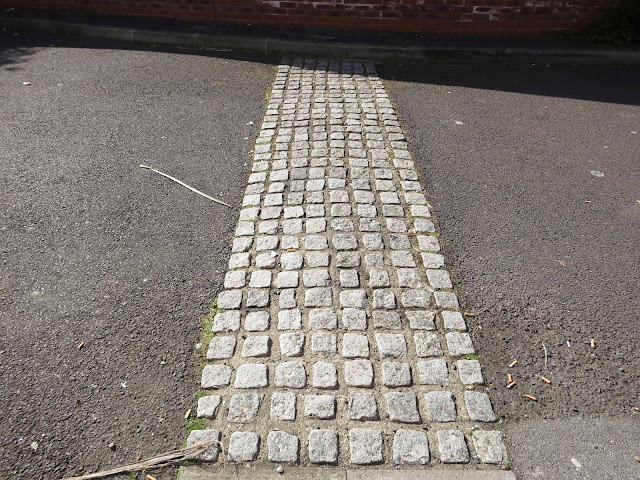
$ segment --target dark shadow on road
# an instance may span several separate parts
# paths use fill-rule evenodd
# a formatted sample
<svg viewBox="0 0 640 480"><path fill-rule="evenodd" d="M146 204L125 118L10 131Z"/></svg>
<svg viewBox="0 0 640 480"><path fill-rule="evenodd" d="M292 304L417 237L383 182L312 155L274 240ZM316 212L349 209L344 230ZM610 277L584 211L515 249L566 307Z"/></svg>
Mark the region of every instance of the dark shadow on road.
<svg viewBox="0 0 640 480"><path fill-rule="evenodd" d="M25 37L21 32L9 30L0 32L0 69L11 71L16 71L22 69L21 64L27 61L27 57L29 57L42 48L42 46L23 45L22 42ZM33 34L29 33L25 36L30 36ZM32 42L28 41L26 43L30 44Z"/></svg>
<svg viewBox="0 0 640 480"><path fill-rule="evenodd" d="M497 64L441 64L407 63L405 64L384 64L378 70L381 78L395 81L470 88L518 93L522 94L585 100L591 101L632 105L640 105L640 67L616 65L570 65L540 63L503 65Z"/></svg>
<svg viewBox="0 0 640 480"><path fill-rule="evenodd" d="M379 66L381 79L448 86L453 86L545 96L634 105L640 105L640 67L617 65L575 65L539 63L527 64L467 63L462 64L448 63L390 63ZM102 49L169 52L256 62L277 65L282 57L278 55L224 50L188 49L162 46L134 44L126 42L69 35L7 29L0 44L0 68L18 68L24 57L31 54L35 50L52 46L70 48L98 48Z"/></svg>

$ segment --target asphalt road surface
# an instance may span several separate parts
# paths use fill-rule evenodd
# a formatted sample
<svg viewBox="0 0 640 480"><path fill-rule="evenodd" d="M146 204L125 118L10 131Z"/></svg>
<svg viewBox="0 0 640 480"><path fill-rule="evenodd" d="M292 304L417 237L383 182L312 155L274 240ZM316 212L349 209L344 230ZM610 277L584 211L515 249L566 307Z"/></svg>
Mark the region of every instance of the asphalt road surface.
<svg viewBox="0 0 640 480"><path fill-rule="evenodd" d="M134 462L139 454L145 457L182 447L187 435L185 411L196 406L193 394L200 381L193 348L201 334L201 321L223 282L253 142L264 108L264 99L276 70L255 55L252 62L222 57L223 52L154 51L76 38L6 31L0 33L0 229L1 280L0 287L0 479L52 479ZM234 206L221 206L137 165L148 164ZM173 479L169 470L155 476Z"/></svg>
<svg viewBox="0 0 640 480"><path fill-rule="evenodd" d="M640 479L640 465L633 457L640 454L640 409L638 326L640 299L640 69L627 67L558 65L386 65L381 71L417 159L428 196L433 203L449 265L465 309L476 316L467 318L488 380L494 387L491 397L504 422L515 471L520 478L569 479ZM507 372L518 382L512 390L505 389ZM524 397L525 393L537 397L537 403ZM517 358L518 364L511 369L507 365Z"/></svg>
<svg viewBox="0 0 640 480"><path fill-rule="evenodd" d="M0 262L0 411L0 478L55 478L117 465L181 446L186 438L185 411L194 407L193 393L199 381L194 348L200 337L201 320L221 286L254 137L274 73L272 59L233 56L226 52L187 52L9 31L1 32L0 53ZM495 386L491 396L505 426L514 468L519 478L590 479L639 478L640 437L638 383L638 295L640 228L640 121L640 70L606 66L389 65L380 69L417 158L427 192L435 208L449 264L464 305L487 380ZM149 164L233 205L234 209L215 204L137 165ZM519 381L515 390L504 389L507 372ZM515 358L520 362L512 370L505 366ZM523 398L525 393L537 396L537 403ZM167 470L156 477L172 478Z"/></svg>

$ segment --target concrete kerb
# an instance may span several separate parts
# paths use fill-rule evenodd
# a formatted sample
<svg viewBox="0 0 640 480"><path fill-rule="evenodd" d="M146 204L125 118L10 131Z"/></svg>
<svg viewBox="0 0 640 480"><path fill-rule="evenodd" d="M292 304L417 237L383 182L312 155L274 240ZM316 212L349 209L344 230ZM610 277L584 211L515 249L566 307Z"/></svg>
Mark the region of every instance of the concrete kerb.
<svg viewBox="0 0 640 480"><path fill-rule="evenodd" d="M277 473L275 465L263 465L259 466L237 466L213 467L189 466L180 468L177 480L280 480L284 479L309 480L515 480L515 475L510 471L462 470L454 471L425 469L421 470L383 469L371 470L345 469L310 467L284 467L284 473Z"/></svg>
<svg viewBox="0 0 640 480"><path fill-rule="evenodd" d="M374 45L280 39L267 37L255 37L193 33L184 33L161 30L137 29L79 23L47 19L4 16L0 15L0 25L5 26L59 32L145 44L166 45L180 47L252 51L269 54L280 54L310 56L319 56L370 61L401 61L473 63L528 63L541 62L561 64L617 64L636 65L640 64L640 51L588 49L577 50L557 49L536 49L447 47L433 46L429 47L412 45Z"/></svg>

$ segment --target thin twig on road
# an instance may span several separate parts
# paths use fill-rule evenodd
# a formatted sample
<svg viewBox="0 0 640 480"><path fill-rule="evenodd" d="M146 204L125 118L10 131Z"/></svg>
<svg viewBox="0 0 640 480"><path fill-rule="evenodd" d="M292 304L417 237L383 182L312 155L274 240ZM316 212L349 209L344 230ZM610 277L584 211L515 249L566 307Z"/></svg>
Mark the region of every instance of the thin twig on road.
<svg viewBox="0 0 640 480"><path fill-rule="evenodd" d="M233 208L231 205L208 195L200 191L173 177L147 165L140 164L139 167L150 170L167 178L204 197L213 201L231 208Z"/></svg>

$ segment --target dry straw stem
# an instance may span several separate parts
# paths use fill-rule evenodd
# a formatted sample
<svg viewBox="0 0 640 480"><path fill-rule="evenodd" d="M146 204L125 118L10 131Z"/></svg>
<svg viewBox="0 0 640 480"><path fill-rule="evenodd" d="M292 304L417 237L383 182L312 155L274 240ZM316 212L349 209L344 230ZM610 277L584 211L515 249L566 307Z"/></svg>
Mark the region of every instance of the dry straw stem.
<svg viewBox="0 0 640 480"><path fill-rule="evenodd" d="M67 477L62 480L86 480L105 477L122 473L127 473L163 467L178 463L194 457L207 450L212 444L218 442L207 442L183 449L171 451L136 463L98 472L76 477Z"/></svg>

